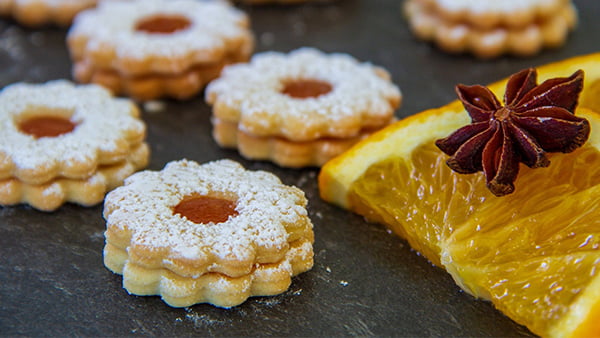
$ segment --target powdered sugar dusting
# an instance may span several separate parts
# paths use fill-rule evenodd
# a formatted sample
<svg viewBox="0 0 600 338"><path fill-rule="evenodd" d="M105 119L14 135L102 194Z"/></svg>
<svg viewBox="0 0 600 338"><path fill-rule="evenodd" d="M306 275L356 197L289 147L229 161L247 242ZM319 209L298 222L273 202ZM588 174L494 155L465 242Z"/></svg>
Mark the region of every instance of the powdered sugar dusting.
<svg viewBox="0 0 600 338"><path fill-rule="evenodd" d="M0 153L4 153L14 164L17 169L53 168L58 165L71 166L77 163L96 162L100 151L110 152L118 148L118 142L122 142L132 130L141 135L146 132L144 123L135 116L135 109L131 101L112 97L108 91L99 86L93 85L77 86L65 80L59 80L41 84L30 84L20 83L6 87L0 94ZM31 135L23 133L18 129L18 121L24 113L30 114L38 109L42 115L44 110L63 112L69 116L63 116L78 124L74 131L55 137L45 137L37 139Z"/></svg>
<svg viewBox="0 0 600 338"><path fill-rule="evenodd" d="M264 281L272 280L274 277L283 273L290 276L293 275L292 267L288 259L287 259L277 265L272 267L260 268L256 269L254 273L254 277L260 280L266 280Z"/></svg>
<svg viewBox="0 0 600 338"><path fill-rule="evenodd" d="M489 12L499 12L508 13L521 10L533 8L537 6L548 6L551 4L556 4L560 3L560 0L512 0L492 1L470 0L433 0L437 2L440 7L450 11L454 11L469 10L476 13Z"/></svg>
<svg viewBox="0 0 600 338"><path fill-rule="evenodd" d="M51 196L58 196L62 194L63 192L62 186L58 183L54 183L50 185L47 188L43 190L42 195L42 196L46 197Z"/></svg>
<svg viewBox="0 0 600 338"><path fill-rule="evenodd" d="M126 225L132 232L131 245L142 244L157 247L169 247L170 253L166 260L184 257L188 259L204 259L209 256L245 261L253 258L259 248L275 248L282 249L287 247L288 234L284 226L287 223L303 222L307 217L305 206L307 202L303 192L296 188L283 185L277 177L269 173L261 171L247 171L238 163L228 160L221 160L200 165L194 161L182 160L168 163L162 171L146 171L135 174L127 178L124 186L114 190L107 195L105 210L110 210L105 215L108 227L122 227ZM237 201L236 210L239 214L222 223L196 224L179 215L174 215L172 210L184 197L194 193L204 195L218 194L222 196L230 196Z"/></svg>
<svg viewBox="0 0 600 338"><path fill-rule="evenodd" d="M9 27L0 33L0 50L4 54L9 56L13 60L17 61L22 60L27 58L27 54L19 40L24 39L24 35L22 31L14 27Z"/></svg>
<svg viewBox="0 0 600 338"><path fill-rule="evenodd" d="M289 258L299 259L302 261L306 261L310 259L314 255L313 250L312 244L310 242L306 241L304 242L303 242L298 246L289 250L288 255Z"/></svg>
<svg viewBox="0 0 600 338"><path fill-rule="evenodd" d="M220 77L209 84L206 90L206 99L210 103L222 102L240 112L239 121L239 128L256 135L265 136L266 130L272 128L274 124L280 124L282 135L289 137L298 126L317 121L324 126L330 128L340 128L340 122L348 119L355 120L377 117L382 119L391 118L396 107L391 102L400 102L401 94L399 88L389 81L389 75L384 70L369 63L360 63L348 54L325 54L313 48L301 48L288 54L269 52L256 54L248 64L238 64L227 66L223 71ZM285 80L312 79L327 82L333 86L333 90L325 95L303 99L295 99L281 93ZM250 131L248 121L254 121ZM357 133L362 125L356 124Z"/></svg>
<svg viewBox="0 0 600 338"><path fill-rule="evenodd" d="M231 320L227 319L220 319L214 318L206 314L201 314L196 312L190 308L185 309L186 312L185 319L193 323L194 327L199 328L205 329L209 328L225 326L230 324Z"/></svg>
<svg viewBox="0 0 600 338"><path fill-rule="evenodd" d="M245 14L224 1L160 0L134 0L132 1L103 1L96 8L82 12L77 17L69 33L72 36L84 35L91 38L86 48L90 51L103 48L106 44L115 46L117 57L125 57L137 59L145 59L148 54L171 57L189 55L192 51L211 50L224 47L225 39L231 39L242 34L245 29L247 18ZM134 27L140 19L158 15L175 15L188 18L191 23L189 28L170 34L148 34L137 32Z"/></svg>
<svg viewBox="0 0 600 338"><path fill-rule="evenodd" d="M71 5L71 6L75 3L83 7L86 6L90 6L96 3L96 0L75 0L77 1L71 0L13 0L14 4L18 6L23 6L33 4L38 4L42 3L46 7L56 9L65 6Z"/></svg>

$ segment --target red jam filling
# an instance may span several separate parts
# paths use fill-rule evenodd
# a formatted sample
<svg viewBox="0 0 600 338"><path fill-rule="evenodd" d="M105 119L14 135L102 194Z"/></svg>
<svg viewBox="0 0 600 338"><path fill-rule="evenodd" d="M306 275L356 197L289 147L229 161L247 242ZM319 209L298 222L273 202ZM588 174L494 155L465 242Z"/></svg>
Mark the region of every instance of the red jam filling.
<svg viewBox="0 0 600 338"><path fill-rule="evenodd" d="M212 223L221 223L227 221L229 217L238 215L238 212L235 210L236 206L236 202L225 199L199 195L193 195L186 197L173 209L173 213L178 214L197 224L214 222Z"/></svg>
<svg viewBox="0 0 600 338"><path fill-rule="evenodd" d="M73 131L77 125L68 119L67 118L52 116L35 116L24 120L19 123L18 127L21 132L34 136L35 138L50 137L55 137Z"/></svg>
<svg viewBox="0 0 600 338"><path fill-rule="evenodd" d="M333 88L331 84L327 82L318 80L310 79L303 79L301 80L296 80L287 82L281 92L284 94L294 98L304 99L305 98L313 98L329 93Z"/></svg>
<svg viewBox="0 0 600 338"><path fill-rule="evenodd" d="M170 34L187 28L192 24L187 18L180 16L153 16L141 20L135 25L135 30L151 34Z"/></svg>

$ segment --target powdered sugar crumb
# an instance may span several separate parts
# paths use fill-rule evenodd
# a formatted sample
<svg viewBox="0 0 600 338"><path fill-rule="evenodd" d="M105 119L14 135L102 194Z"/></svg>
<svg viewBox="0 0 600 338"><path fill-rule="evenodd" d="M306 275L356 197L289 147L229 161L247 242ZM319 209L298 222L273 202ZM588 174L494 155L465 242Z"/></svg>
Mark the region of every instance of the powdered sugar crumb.
<svg viewBox="0 0 600 338"><path fill-rule="evenodd" d="M30 34L29 39L34 46L38 47L42 47L45 43L45 35L41 32L34 32Z"/></svg>
<svg viewBox="0 0 600 338"><path fill-rule="evenodd" d="M20 40L24 37L24 33L16 27L10 27L2 32L0 36L0 50L8 54L12 60L16 60L19 61L25 58L27 54L23 48Z"/></svg>
<svg viewBox="0 0 600 338"><path fill-rule="evenodd" d="M217 326L224 326L230 324L231 320L216 319L206 314L200 314L196 312L190 308L185 308L186 313L185 318L188 321L192 322L195 328L209 328Z"/></svg>
<svg viewBox="0 0 600 338"><path fill-rule="evenodd" d="M259 38L259 42L265 47L269 47L273 45L275 41L275 34L271 32L264 32L260 34Z"/></svg>
<svg viewBox="0 0 600 338"><path fill-rule="evenodd" d="M301 174L297 181L296 186L302 187L309 183L313 183L315 180L316 176L316 172L314 171L310 171L307 173Z"/></svg>
<svg viewBox="0 0 600 338"><path fill-rule="evenodd" d="M144 110L145 111L149 113L157 113L162 112L164 111L166 107L166 103L163 101L153 100L148 101L144 102L143 106Z"/></svg>

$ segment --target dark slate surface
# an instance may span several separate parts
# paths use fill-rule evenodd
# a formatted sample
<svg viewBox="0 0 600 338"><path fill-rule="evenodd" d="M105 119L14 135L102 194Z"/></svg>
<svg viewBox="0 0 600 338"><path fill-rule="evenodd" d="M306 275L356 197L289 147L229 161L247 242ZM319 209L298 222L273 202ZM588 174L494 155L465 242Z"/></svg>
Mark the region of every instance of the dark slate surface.
<svg viewBox="0 0 600 338"><path fill-rule="evenodd" d="M158 113L144 112L153 154L149 169L160 170L167 161L186 158L202 162L223 158L238 160L248 168L268 170L279 176L285 183L296 185L305 191L310 202L309 212L315 226L315 265L312 270L295 278L288 292L275 297L251 299L239 307L227 310L203 304L181 309L167 307L158 297L129 296L121 286L121 277L103 268L102 257L104 223L101 206L86 208L69 204L52 213L41 213L26 206L0 207L0 335L56 336L71 335L99 336L134 335L285 335L300 336L367 335L428 336L517 336L531 334L494 309L490 303L477 300L461 291L444 271L433 266L409 248L406 242L387 232L382 226L367 223L359 217L319 200L316 183L317 169L292 170L279 168L269 163L245 161L236 152L219 149L210 137L209 109L200 96L187 102L167 102L166 110ZM313 46L328 52L346 52L387 68L404 93L404 102L397 115L403 117L454 100L454 83L489 83L523 68L599 50L600 2L591 0L574 1L580 10L580 24L563 48L546 51L534 57L522 59L507 57L483 62L468 56L449 56L423 42L414 39L400 13L400 2L393 0L342 0L330 5L243 7L251 16L259 50L289 51L301 46ZM66 30L57 28L25 29L8 20L0 21L0 87L18 81L37 82L70 77L70 63L64 42Z"/></svg>

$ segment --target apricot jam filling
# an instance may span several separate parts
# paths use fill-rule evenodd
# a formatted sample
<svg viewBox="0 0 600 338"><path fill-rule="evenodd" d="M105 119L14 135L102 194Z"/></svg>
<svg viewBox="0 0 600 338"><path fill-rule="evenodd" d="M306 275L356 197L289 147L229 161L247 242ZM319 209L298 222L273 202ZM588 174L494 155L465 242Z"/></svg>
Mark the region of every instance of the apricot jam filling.
<svg viewBox="0 0 600 338"><path fill-rule="evenodd" d="M180 215L197 224L214 223L221 223L227 221L229 217L238 215L238 212L235 210L236 206L236 202L222 198L194 194L189 196L184 197L182 201L173 208L173 214Z"/></svg>
<svg viewBox="0 0 600 338"><path fill-rule="evenodd" d="M302 99L307 98L314 98L329 93L333 88L331 84L327 82L319 80L311 79L300 79L286 82L281 92L282 93L291 97L296 98Z"/></svg>
<svg viewBox="0 0 600 338"><path fill-rule="evenodd" d="M41 115L39 116L33 116L22 121L18 125L19 130L24 133L34 136L35 138L50 137L55 137L73 131L77 125L67 118L59 116L49 116Z"/></svg>
<svg viewBox="0 0 600 338"><path fill-rule="evenodd" d="M188 28L191 24L190 20L182 16L173 16L159 15L142 19L136 23L135 28L136 31L144 32L150 34L170 34Z"/></svg>

